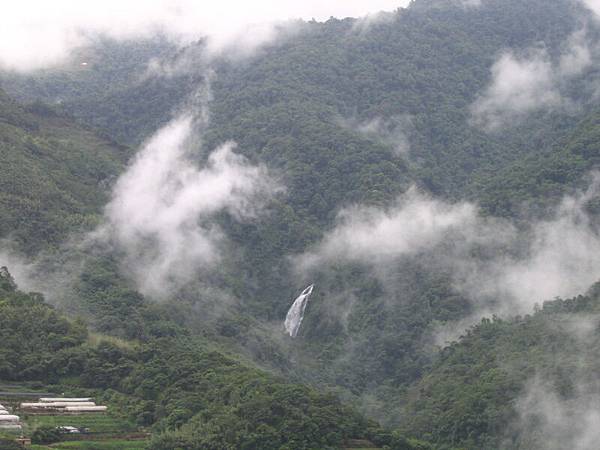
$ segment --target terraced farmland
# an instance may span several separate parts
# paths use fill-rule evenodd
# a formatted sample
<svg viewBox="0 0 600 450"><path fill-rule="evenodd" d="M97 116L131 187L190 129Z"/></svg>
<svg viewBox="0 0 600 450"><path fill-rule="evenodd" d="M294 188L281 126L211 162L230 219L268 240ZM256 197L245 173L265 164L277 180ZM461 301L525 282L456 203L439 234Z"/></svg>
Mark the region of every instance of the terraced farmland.
<svg viewBox="0 0 600 450"><path fill-rule="evenodd" d="M23 426L23 435L31 437L37 428L74 427L80 429L88 429L84 434L64 434L63 441L51 444L35 444L28 448L36 450L143 450L146 444L147 436L139 431L135 424L111 414L110 407L108 413L62 414L38 414L21 411L19 406L21 402L36 401L43 396L57 396L30 384L0 384L0 402L6 405L15 413L20 415ZM5 433L7 439L11 440L21 433Z"/></svg>
<svg viewBox="0 0 600 450"><path fill-rule="evenodd" d="M62 442L50 445L33 445L29 448L33 450L144 450L145 446L145 441L109 440L111 441L76 441Z"/></svg>
<svg viewBox="0 0 600 450"><path fill-rule="evenodd" d="M87 414L83 415L34 415L24 416L24 421L26 422L28 429L34 429L43 426L61 427L62 426L72 426L78 428L88 428L90 433L94 434L98 433L107 434L117 434L135 432L136 429L134 425L121 419L118 419L107 414Z"/></svg>

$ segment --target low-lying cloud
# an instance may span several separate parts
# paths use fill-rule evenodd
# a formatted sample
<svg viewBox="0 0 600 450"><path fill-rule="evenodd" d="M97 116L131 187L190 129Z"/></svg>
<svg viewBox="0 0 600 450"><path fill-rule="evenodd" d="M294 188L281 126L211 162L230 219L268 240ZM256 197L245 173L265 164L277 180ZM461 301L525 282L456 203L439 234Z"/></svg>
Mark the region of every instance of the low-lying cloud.
<svg viewBox="0 0 600 450"><path fill-rule="evenodd" d="M365 121L361 121L354 119L342 119L340 122L343 127L353 130L369 138L377 140L385 144L390 147L396 156L406 156L410 151L410 144L409 133L412 128L412 119L410 115L397 115L386 119L378 117Z"/></svg>
<svg viewBox="0 0 600 450"><path fill-rule="evenodd" d="M66 306L73 293L73 283L82 272L84 261L78 247L81 241L81 236L74 236L69 242L65 243L60 252L52 251L42 251L33 257L27 257L18 251L18 247L10 239L0 240L0 267L6 266L13 277L19 289L25 292L33 292L42 293L49 303L56 305ZM71 309L74 305L68 305Z"/></svg>
<svg viewBox="0 0 600 450"><path fill-rule="evenodd" d="M567 42L564 50L558 61L553 61L544 48L530 49L520 55L510 51L505 51L491 67L491 83L479 96L471 106L471 123L489 131L495 131L519 122L527 115L540 110L549 111L570 107L573 103L563 92L563 85L570 79L583 73L592 63L592 56L584 29L572 34Z"/></svg>
<svg viewBox="0 0 600 450"><path fill-rule="evenodd" d="M37 292L41 292L40 288L41 286L39 282L32 276L33 268L33 264L27 261L22 257L16 253L10 250L10 243L5 241L0 241L0 267L7 267L9 272L17 284L19 289L28 292L34 291Z"/></svg>
<svg viewBox="0 0 600 450"><path fill-rule="evenodd" d="M591 48L587 40L586 31L587 30L583 29L571 35L566 45L566 49L560 58L558 68L561 75L568 77L579 75L591 65L593 61Z"/></svg>
<svg viewBox="0 0 600 450"><path fill-rule="evenodd" d="M482 2L482 0L459 0L460 4L465 7L476 7L481 6Z"/></svg>
<svg viewBox="0 0 600 450"><path fill-rule="evenodd" d="M432 249L436 246L452 231L461 232L475 229L478 219L475 206L467 203L452 205L430 198L413 188L406 194L399 198L395 206L386 210L369 207L357 206L345 209L338 215L336 227L326 234L320 245L300 258L300 267L305 269L340 260L366 262L373 264L387 263L400 257Z"/></svg>
<svg viewBox="0 0 600 450"><path fill-rule="evenodd" d="M111 0L98 1L58 0L50 2L41 2L37 0L24 0L16 2L4 2L2 14L2 25L0 29L0 67L21 70L39 69L63 61L72 49L86 44L90 36L99 33L117 39L133 38L147 36L159 31L188 42L206 37L212 50L217 51L231 44L247 48L251 48L271 39L274 34L274 23L300 18L325 20L331 17L361 16L383 10L392 10L407 5L407 0L352 0L323 2L314 0L300 2L288 0L259 0L252 2L243 2L228 0L217 2L201 0L131 0L127 1Z"/></svg>
<svg viewBox="0 0 600 450"><path fill-rule="evenodd" d="M451 204L430 197L413 189L401 197L394 206L386 210L359 206L346 209L339 214L335 227L326 234L320 244L295 259L299 273L314 273L340 263L359 263L373 268L375 273L385 281L403 259L416 256L433 270L438 270L451 275L455 289L472 301L479 316L490 313L509 314L529 313L535 304L558 297L569 297L584 293L592 284L600 279L600 230L587 212L586 205L598 192L598 177L586 192L566 197L547 219L533 221L525 227L518 227L508 221L482 217L476 205L464 202Z"/></svg>
<svg viewBox="0 0 600 450"><path fill-rule="evenodd" d="M540 50L520 59L511 52L504 53L491 68L492 80L490 85L471 107L471 113L475 124L489 130L495 130L522 118L526 114L536 110L544 108L551 109L560 106L562 98L555 81L553 67L544 51Z"/></svg>
<svg viewBox="0 0 600 450"><path fill-rule="evenodd" d="M586 212L586 202L597 193L597 181L589 190L576 196L568 196L561 203L551 219L534 223L528 241L526 255L521 258L513 256L497 257L483 265L475 261L469 261L460 267L465 269L465 273L457 275L459 289L469 292L471 296L490 297L507 299L509 308L513 308L515 302L519 307L517 311L526 312L532 308L534 304L557 297L565 298L584 293L592 284L600 279L600 233L597 226Z"/></svg>
<svg viewBox="0 0 600 450"><path fill-rule="evenodd" d="M598 0L581 0L582 3L591 11L597 15L600 16L600 1Z"/></svg>
<svg viewBox="0 0 600 450"><path fill-rule="evenodd" d="M171 288L187 282L201 269L213 267L220 259L221 245L225 240L222 230L214 223L215 214L226 212L238 220L248 219L256 214L263 200L273 192L275 187L264 166L253 166L242 156L234 152L235 144L229 141L213 151L203 166L199 168L193 159L193 152L198 146L193 132L194 122L192 118L184 116L176 119L156 133L138 154L129 168L116 184L112 199L106 209L107 224L96 233L96 238L110 240L124 255L124 267L135 279L141 292L154 297L160 297Z"/></svg>
<svg viewBox="0 0 600 450"><path fill-rule="evenodd" d="M570 399L563 399L550 384L539 378L535 378L529 382L523 395L517 403L518 421L516 432L520 441L510 447L533 449L556 450L568 449L575 450L593 450L597 448L600 440L600 398L594 388L589 393L581 386L577 386L577 395Z"/></svg>

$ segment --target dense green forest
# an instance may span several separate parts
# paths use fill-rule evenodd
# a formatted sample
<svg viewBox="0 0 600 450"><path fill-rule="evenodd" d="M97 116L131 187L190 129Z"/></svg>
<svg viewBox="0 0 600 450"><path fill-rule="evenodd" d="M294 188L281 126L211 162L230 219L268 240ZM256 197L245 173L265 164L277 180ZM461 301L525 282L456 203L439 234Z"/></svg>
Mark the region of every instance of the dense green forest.
<svg viewBox="0 0 600 450"><path fill-rule="evenodd" d="M84 127L75 125L72 121L63 117L51 107L36 102L25 107L16 103L0 90L0 149L2 161L0 181L0 234L3 238L10 237L21 250L30 254L51 246L55 247L64 242L70 233L91 227L98 219L98 215L107 199L111 182L122 170L131 153L129 149Z"/></svg>
<svg viewBox="0 0 600 450"><path fill-rule="evenodd" d="M204 340L191 337L182 330L166 335L157 333L135 341L121 341L103 337L90 340L88 330L82 319L72 320L66 318L45 302L41 294L27 294L19 290L7 269L2 267L0 274L0 379L7 381L35 381L58 391L67 391L77 395L92 395L116 408L128 419L140 426L151 426L157 432L147 448L156 449L215 449L219 448L276 449L315 449L338 448L348 439L368 439L391 448L410 449L425 444L411 443L397 434L387 432L355 411L342 405L335 395L317 392L305 386L292 384L276 376L256 369L221 353ZM163 329L169 327L169 319L162 319Z"/></svg>
<svg viewBox="0 0 600 450"><path fill-rule="evenodd" d="M464 251L472 264L487 267L499 261L523 261L536 250L536 224L553 219L562 200L587 187L600 158L600 115L597 105L598 66L595 56L600 29L581 3L569 0L484 0L476 7L452 0L418 0L367 23L357 19L299 22L247 58L208 57L203 39L180 48L165 36L121 42L102 37L76 51L65 65L27 73L0 72L0 233L12 253L33 267L31 276L57 307L46 306L41 297L4 288L7 312L47 322L33 347L12 351L25 343L17 338L5 347L0 378L36 380L52 385L70 382L73 389L100 389L135 422L154 429L153 448L335 448L348 439L368 439L381 446L412 448L402 436L416 437L440 448L544 448L544 420L526 414L521 404L537 379L563 404L576 401L582 390L594 395L597 288L572 299L530 298L544 306L517 317L488 316L449 346L434 339L441 328L458 328L509 301L500 294L488 294L486 280L476 279L476 289L463 290L452 266L440 260ZM160 298L145 297L123 261L124 247L84 239L104 221L113 186L154 132L182 114L200 115L207 111L208 120L196 122L189 158L198 168L209 167L213 151L231 140L247 166L267 168L280 187L257 213L244 217L225 207L212 217L195 219L206 230L225 236L216 268L198 267L192 276ZM363 207L372 217L395 210L412 189L447 205L474 205L481 223L502 225L519 237L509 245L488 248L481 241L463 251L461 238L448 232L431 252L419 251L381 262L337 259L307 273L297 263L336 231L346 212ZM495 64L509 53L516 62L536 60L556 71L583 31L591 62L580 72L555 82L562 106L533 109L499 131L487 129L474 121L473 106L493 82ZM297 339L287 339L281 326L293 298L311 282L316 288ZM591 194L579 219L597 236L598 198ZM120 340L91 346L88 328ZM583 317L590 332L584 336L572 331ZM597 270L593 263L576 268L573 273ZM364 417L401 431L392 434Z"/></svg>
<svg viewBox="0 0 600 450"><path fill-rule="evenodd" d="M544 433L552 433L543 414L560 416L561 407L568 411L569 402L581 402L588 395L594 395L593 385L597 382L598 360L597 348L598 330L596 322L600 299L596 285L588 294L565 300L561 299L545 302L534 314L504 320L499 318L483 319L481 323L466 331L460 341L445 348L429 373L413 387L406 426L444 448L462 447L471 448L556 448L545 440ZM537 419L539 426L526 429L516 400L523 391L532 389L531 382L537 377L548 386L541 394L548 397L557 395L559 400L552 411L535 411L530 413L533 425ZM575 433L584 433L572 423L565 426Z"/></svg>

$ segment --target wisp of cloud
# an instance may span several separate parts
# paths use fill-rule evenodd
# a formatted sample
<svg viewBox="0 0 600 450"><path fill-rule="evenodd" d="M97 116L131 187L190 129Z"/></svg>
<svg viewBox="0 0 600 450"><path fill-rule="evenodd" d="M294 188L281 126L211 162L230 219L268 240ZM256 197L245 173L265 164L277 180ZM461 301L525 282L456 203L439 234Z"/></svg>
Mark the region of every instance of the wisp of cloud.
<svg viewBox="0 0 600 450"><path fill-rule="evenodd" d="M361 121L354 119L341 119L340 123L342 127L355 131L369 138L374 139L383 143L390 147L395 156L406 156L410 151L410 141L408 133L412 128L412 117L407 114L393 116L387 119L380 117L375 117L366 121Z"/></svg>
<svg viewBox="0 0 600 450"><path fill-rule="evenodd" d="M477 220L476 208L468 203L452 205L430 198L413 188L399 198L395 207L385 210L362 206L356 206L342 210L337 219L337 226L327 233L319 245L303 255L296 261L300 270L308 270L313 267L337 260L356 261L364 261L373 264L386 263L399 257L434 248L450 230L473 228Z"/></svg>
<svg viewBox="0 0 600 450"><path fill-rule="evenodd" d="M551 384L537 377L528 383L523 394L517 403L518 421L516 430L519 436L519 448L553 450L571 449L576 450L597 450L600 439L600 399L594 390L586 389L584 384L578 387L579 392L575 398L568 400L561 398Z"/></svg>
<svg viewBox="0 0 600 450"><path fill-rule="evenodd" d="M339 263L360 263L373 268L376 276L393 270L402 259L417 255L429 264L433 270L440 270L451 275L455 289L472 301L478 313L519 314L531 312L534 305L558 296L568 297L584 293L592 284L600 279L600 232L586 210L586 205L598 192L597 176L589 189L576 195L565 197L548 219L531 221L526 228L519 231L515 225L508 221L481 216L476 205L464 202L452 204L431 198L413 188L400 198L392 208L383 209L361 206L346 209L339 214L336 226L326 234L319 244L295 259L298 273L314 273Z"/></svg>
<svg viewBox="0 0 600 450"><path fill-rule="evenodd" d="M591 53L584 28L572 34L565 44L565 48L558 61L554 62L543 48L532 48L522 54L518 55L511 51L505 51L491 67L491 82L470 107L471 123L488 131L495 131L519 122L529 114L538 111L551 111L571 106L571 101L562 91L562 86L572 78L584 72L592 63Z"/></svg>
<svg viewBox="0 0 600 450"><path fill-rule="evenodd" d="M124 253L125 267L135 279L141 292L154 297L164 296L168 290L190 280L199 269L212 267L220 258L219 249L225 238L222 232L214 222L215 214L226 211L239 220L251 217L257 212L263 198L271 192L274 187L264 166L251 166L243 156L234 153L235 143L228 142L213 151L204 166L200 168L192 161L194 120L189 116L184 116L176 119L155 134L142 149L126 172L116 184L112 199L106 209L107 223L96 235L109 240Z"/></svg>
<svg viewBox="0 0 600 450"><path fill-rule="evenodd" d="M274 24L299 18L325 20L332 16L339 17L360 16L385 10L393 10L407 4L407 0L350 0L331 2L311 0L300 2L288 0L259 0L251 2L241 2L233 0L214 1L198 0L107 0L101 1L57 0L50 2L34 0L23 0L16 2L4 2L0 32L0 67L18 70L40 69L64 61L72 49L86 44L91 36L98 33L117 39L126 39L148 36L159 31L185 42L207 37L210 51L219 51L232 45L250 50L274 37Z"/></svg>

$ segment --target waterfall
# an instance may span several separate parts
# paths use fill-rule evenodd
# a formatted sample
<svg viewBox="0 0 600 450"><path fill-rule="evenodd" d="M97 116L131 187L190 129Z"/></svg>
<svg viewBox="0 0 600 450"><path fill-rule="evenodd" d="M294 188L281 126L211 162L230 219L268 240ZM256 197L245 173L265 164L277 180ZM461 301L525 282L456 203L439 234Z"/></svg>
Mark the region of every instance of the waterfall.
<svg viewBox="0 0 600 450"><path fill-rule="evenodd" d="M309 298L312 293L314 285L310 285L298 296L292 305L287 314L284 324L286 332L293 338L297 336Z"/></svg>

